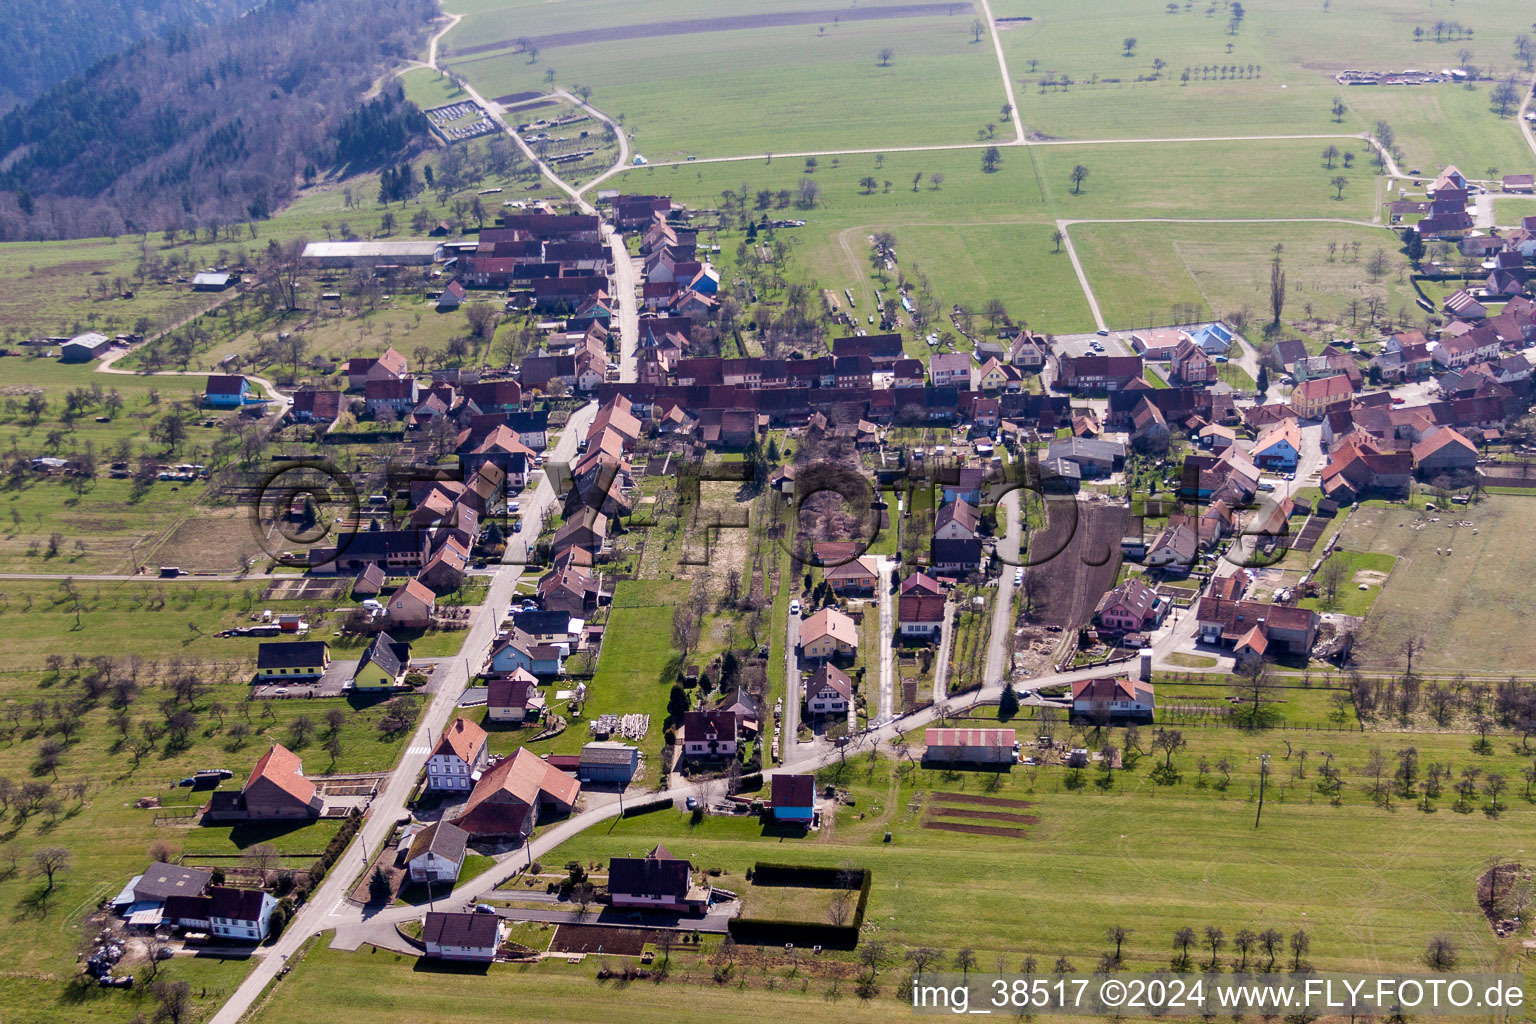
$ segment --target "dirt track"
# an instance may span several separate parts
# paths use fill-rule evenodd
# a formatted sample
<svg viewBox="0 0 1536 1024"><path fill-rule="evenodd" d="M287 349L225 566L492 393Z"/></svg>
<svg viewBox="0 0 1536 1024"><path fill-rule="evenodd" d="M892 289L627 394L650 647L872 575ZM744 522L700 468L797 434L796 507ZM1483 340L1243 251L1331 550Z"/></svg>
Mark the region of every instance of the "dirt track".
<svg viewBox="0 0 1536 1024"><path fill-rule="evenodd" d="M712 32L737 31L808 24L824 24L834 21L858 21L969 14L975 9L971 0L951 2L912 4L870 8L843 8L666 21L557 33L531 38L531 46L543 50L564 46L605 43L626 40ZM514 48L515 40L503 40L443 51L445 57L457 58Z"/></svg>

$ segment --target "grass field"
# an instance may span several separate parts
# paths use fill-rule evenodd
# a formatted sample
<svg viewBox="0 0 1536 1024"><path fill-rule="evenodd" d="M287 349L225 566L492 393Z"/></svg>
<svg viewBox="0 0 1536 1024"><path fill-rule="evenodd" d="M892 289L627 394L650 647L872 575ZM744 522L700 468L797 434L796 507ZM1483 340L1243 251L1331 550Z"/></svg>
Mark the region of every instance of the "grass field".
<svg viewBox="0 0 1536 1024"><path fill-rule="evenodd" d="M843 148L973 141L982 125L998 121L1005 98L992 47L971 41L969 5L957 5L955 14L837 21L829 14L825 24L763 25L731 31L670 33L645 39L608 41L602 29L640 22L698 18L717 9L699 0L672 0L632 10L610 3L575 3L541 11L538 4L511 4L518 17L516 29L489 29L491 23L507 24L505 11L484 15L472 13L446 38L446 66L469 79L487 98L544 90L550 68L558 85L584 85L592 90L591 103L624 123L634 149L652 160L772 152L792 137L795 148ZM536 62L509 50L456 56L451 49L519 36L537 36L540 23L555 31L591 30L590 40L542 47ZM895 51L887 67L876 59L882 47ZM667 53L663 74L655 58L659 47ZM732 13L751 13L749 5L732 5Z"/></svg>
<svg viewBox="0 0 1536 1024"><path fill-rule="evenodd" d="M1376 601L1361 637L1364 652L1355 656L1372 667L1401 668L1403 644L1412 637L1427 644L1414 661L1415 671L1503 676L1529 673L1534 653L1523 613L1525 583L1536 570L1536 558L1527 539L1536 527L1536 503L1525 497L1500 495L1482 498L1476 505L1439 516L1440 522L1411 528L1423 515L1394 507L1363 507L1350 516L1339 545L1349 551L1381 553L1397 557L1390 579ZM1474 528L1448 528L1447 524L1460 519L1474 523Z"/></svg>
<svg viewBox="0 0 1536 1024"><path fill-rule="evenodd" d="M1478 7L1475 39L1433 41L1432 25L1444 15L1415 0L1385 0L1372 4L1336 3L1325 9L1307 0L1284 0L1248 10L1241 26L1231 33L1226 6L1180 5L1172 15L1159 3L1119 11L1109 23L1095 9L1063 0L1001 0L992 6L996 17L1027 16L1032 20L1005 28L1001 36L1028 129L1060 139L1323 133L1362 133L1383 118L1393 125L1408 167L1429 171L1452 162L1479 176L1487 166L1526 168L1533 160L1512 117L1499 118L1488 107L1489 81L1472 90L1452 85L1412 87L1340 87L1332 76L1344 68L1454 67L1464 47L1477 67L1514 71L1504 26L1512 32L1529 21L1519 0L1498 0ZM1329 106L1337 94L1349 107L1341 121L1335 121ZM1041 79L1059 80L1069 74L1074 86L1040 88ZM1130 57L1122 45L1127 36L1137 41ZM1414 26L1425 29L1426 41L1414 42ZM1167 65L1154 81L1154 59ZM1240 68L1237 74L1221 74L1222 66Z"/></svg>
<svg viewBox="0 0 1536 1024"><path fill-rule="evenodd" d="M1366 332L1366 301L1375 297L1389 314L1418 318L1411 285L1398 279L1408 267L1397 236L1385 230L1346 224L1080 224L1072 227L1071 237L1107 321L1116 326L1168 322L1174 310L1192 304L1211 316L1227 316L1244 309L1261 321L1268 319L1270 263L1275 245L1282 244L1288 291L1285 320L1299 322L1320 344L1342 332ZM1378 249L1386 252L1389 270L1374 281L1369 271L1372 254ZM1356 320L1351 324L1348 305L1357 302ZM1126 251L1137 252L1142 258L1125 259Z"/></svg>
<svg viewBox="0 0 1536 1024"><path fill-rule="evenodd" d="M11 1020L126 1019L134 1000L124 995L108 998L71 986L81 917L143 867L155 840L205 864L265 841L304 864L322 850L338 826L335 822L270 827L155 824L156 811L133 806L140 797L156 797L173 813L191 812L207 797L173 783L199 767L229 767L238 786L256 759L274 740L296 748L308 773L383 771L397 760L404 734L380 734L381 705L367 701L248 701L247 675L256 640L193 639L187 621L206 631L239 620L251 587L209 584L167 588L165 607L135 606L155 585L79 584L83 607L79 629L53 598L54 586L7 581L0 626L10 653L0 677L1 734L0 776L18 785L44 783L52 786L26 814L13 799L0 817L0 843L16 854L16 870L0 870L0 906L8 907L9 925L0 943L10 973L0 989ZM241 962L177 958L174 973L191 981L201 1005L223 1000L245 970ZM32 852L47 845L69 849L74 864L49 894L27 868ZM120 727L118 686L93 682L92 656L113 657L112 675L128 698ZM323 715L341 709L335 758L324 750L331 733ZM184 673L200 681L194 692L178 694L168 681ZM134 742L148 727L159 735L134 758ZM57 673L44 663L52 652L67 655ZM181 741L169 730L172 714L180 714ZM25 976L26 994L11 990ZM88 660L75 666L74 652Z"/></svg>

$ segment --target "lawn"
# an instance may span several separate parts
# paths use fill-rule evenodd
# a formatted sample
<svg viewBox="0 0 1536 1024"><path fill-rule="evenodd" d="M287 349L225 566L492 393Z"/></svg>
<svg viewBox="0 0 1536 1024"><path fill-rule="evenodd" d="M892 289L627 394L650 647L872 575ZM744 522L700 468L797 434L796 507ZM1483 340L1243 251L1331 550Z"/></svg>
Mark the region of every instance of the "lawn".
<svg viewBox="0 0 1536 1024"><path fill-rule="evenodd" d="M1319 578L1328 570L1328 564L1336 562L1344 566L1342 581L1334 601L1330 604L1324 596L1302 599L1300 605L1318 611L1333 611L1356 617L1366 617L1386 584L1396 561L1394 556L1382 553L1362 553L1336 548L1320 571Z"/></svg>
<svg viewBox="0 0 1536 1024"><path fill-rule="evenodd" d="M1397 557L1390 579L1374 604L1361 635L1363 651L1355 656L1367 666L1396 669L1403 665L1402 647L1410 638L1423 641L1424 649L1413 660L1418 672L1486 674L1503 678L1511 673L1526 674L1536 655L1523 611L1526 583L1536 571L1536 554L1527 540L1536 526L1536 503L1523 496L1497 495L1482 498L1474 505L1439 515L1440 521L1413 528L1425 516L1399 507L1363 507L1350 515L1339 545L1350 552L1378 553ZM1449 527L1459 519L1472 522L1473 528Z"/></svg>

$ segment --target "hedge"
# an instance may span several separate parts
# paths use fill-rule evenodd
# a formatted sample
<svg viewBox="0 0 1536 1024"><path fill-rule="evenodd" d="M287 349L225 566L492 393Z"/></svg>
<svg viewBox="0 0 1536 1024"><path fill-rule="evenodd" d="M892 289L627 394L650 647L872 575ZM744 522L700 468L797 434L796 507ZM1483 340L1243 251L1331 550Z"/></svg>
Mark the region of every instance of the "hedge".
<svg viewBox="0 0 1536 1024"><path fill-rule="evenodd" d="M665 809L673 806L673 800L665 797L631 804L623 808L622 817L627 818Z"/></svg>
<svg viewBox="0 0 1536 1024"><path fill-rule="evenodd" d="M847 869L860 875L859 896L849 925L838 925L781 919L741 917L731 919L728 924L729 933L735 941L767 945L795 944L799 946L819 945L825 948L853 948L857 944L872 884L872 871L867 868ZM796 884L822 888L839 888L845 870L839 868L759 862L753 867L753 883L774 884Z"/></svg>

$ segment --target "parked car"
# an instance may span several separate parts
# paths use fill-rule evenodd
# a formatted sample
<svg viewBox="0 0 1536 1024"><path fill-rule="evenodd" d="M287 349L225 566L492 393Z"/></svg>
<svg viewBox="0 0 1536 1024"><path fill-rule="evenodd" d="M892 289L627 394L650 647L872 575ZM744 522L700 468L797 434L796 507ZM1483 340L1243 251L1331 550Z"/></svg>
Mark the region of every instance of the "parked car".
<svg viewBox="0 0 1536 1024"><path fill-rule="evenodd" d="M512 531L515 533L521 533L523 524L521 518L513 521Z"/></svg>
<svg viewBox="0 0 1536 1024"><path fill-rule="evenodd" d="M699 801L694 797L690 796L685 799L685 805L688 810L696 810L699 806Z"/></svg>
<svg viewBox="0 0 1536 1024"><path fill-rule="evenodd" d="M789 606L789 614L792 616L796 616L800 615L801 609L801 605L799 599L792 599Z"/></svg>
<svg viewBox="0 0 1536 1024"><path fill-rule="evenodd" d="M483 914L494 914L496 909L486 903L477 903L473 912Z"/></svg>
<svg viewBox="0 0 1536 1024"><path fill-rule="evenodd" d="M1100 329L1095 333L1100 336L1105 337L1109 336L1110 332L1106 329Z"/></svg>

